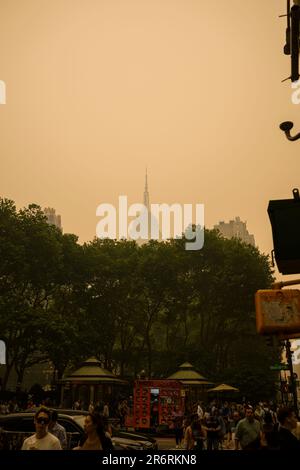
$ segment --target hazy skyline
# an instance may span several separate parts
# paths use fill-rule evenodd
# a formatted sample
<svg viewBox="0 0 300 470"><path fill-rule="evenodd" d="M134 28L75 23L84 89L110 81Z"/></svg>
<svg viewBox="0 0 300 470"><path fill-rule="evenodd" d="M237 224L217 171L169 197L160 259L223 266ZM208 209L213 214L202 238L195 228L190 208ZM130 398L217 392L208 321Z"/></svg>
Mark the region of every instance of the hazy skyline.
<svg viewBox="0 0 300 470"><path fill-rule="evenodd" d="M19 208L33 202L45 207L51 206L61 215L64 232L79 234L80 242L91 240L95 235L97 220L96 207L105 202L117 205L118 195L127 194L130 203L143 201L145 169L147 165L151 203L204 203L206 227L211 228L221 220L227 222L237 216L247 223L247 227L262 252L269 253L273 247L267 208L269 199L292 198L292 188L299 187L299 156L300 142L288 142L278 127L283 120L294 120L296 133L300 130L300 106L291 102L291 82L280 82L290 74L290 58L283 55L286 20L277 16L285 13L286 0L241 2L236 0L210 2L199 0L0 0L0 79L6 82L7 104L0 107L1 196L13 199Z"/></svg>

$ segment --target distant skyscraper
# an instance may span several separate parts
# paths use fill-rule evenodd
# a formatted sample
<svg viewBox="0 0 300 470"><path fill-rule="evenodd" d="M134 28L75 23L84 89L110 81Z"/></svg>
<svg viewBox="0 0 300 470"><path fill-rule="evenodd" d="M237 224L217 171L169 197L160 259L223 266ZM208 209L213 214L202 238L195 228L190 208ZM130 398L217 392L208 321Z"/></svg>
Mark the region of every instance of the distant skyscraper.
<svg viewBox="0 0 300 470"><path fill-rule="evenodd" d="M49 224L50 224L54 225L62 231L61 218L61 216L60 215L56 215L55 210L56 209L52 208L49 207L44 209L44 213L47 218L48 225Z"/></svg>
<svg viewBox="0 0 300 470"><path fill-rule="evenodd" d="M150 212L150 201L148 187L147 169L146 167L145 184L144 195L143 199L143 203L146 208L147 208L149 214Z"/></svg>
<svg viewBox="0 0 300 470"><path fill-rule="evenodd" d="M147 167L146 169L145 180L145 184L143 196L143 204L147 210L148 226L148 228L147 239L139 238L136 241L138 245L142 245L148 242L151 238L151 223L153 224L157 224L157 222L155 218L151 213L150 199L148 187L148 180ZM129 237L130 239L130 235L129 233Z"/></svg>
<svg viewBox="0 0 300 470"><path fill-rule="evenodd" d="M246 243L255 246L255 242L254 235L250 234L249 233L246 226L246 222L241 221L239 216L234 219L235 220L230 220L228 224L221 220L218 225L214 225L214 229L218 229L224 238L237 238Z"/></svg>
<svg viewBox="0 0 300 470"><path fill-rule="evenodd" d="M145 184L143 196L143 203L148 212L147 214L148 218L148 240L142 239L140 238L136 240L138 245L144 245L142 244L149 242L147 241L151 239L151 217L150 200L148 186L148 180L147 167L146 169L145 180Z"/></svg>

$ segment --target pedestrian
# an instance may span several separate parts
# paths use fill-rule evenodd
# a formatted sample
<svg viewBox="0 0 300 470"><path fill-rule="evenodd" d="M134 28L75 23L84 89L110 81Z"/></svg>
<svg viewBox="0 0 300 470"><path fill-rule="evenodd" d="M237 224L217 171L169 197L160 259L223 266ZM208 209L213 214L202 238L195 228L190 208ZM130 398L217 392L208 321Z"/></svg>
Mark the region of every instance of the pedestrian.
<svg viewBox="0 0 300 470"><path fill-rule="evenodd" d="M202 426L201 424L201 420L199 419L198 414L195 414L192 418L191 426L193 438L194 440L194 450L197 451L203 450L203 446L206 435L205 431Z"/></svg>
<svg viewBox="0 0 300 470"><path fill-rule="evenodd" d="M124 427L125 427L126 422L126 418L129 413L129 409L127 404L127 400L123 399L119 404L118 406L118 410L120 418L120 424L121 428Z"/></svg>
<svg viewBox="0 0 300 470"><path fill-rule="evenodd" d="M75 411L76 410L81 410L82 408L81 404L81 400L76 400L73 407Z"/></svg>
<svg viewBox="0 0 300 470"><path fill-rule="evenodd" d="M296 437L292 432L293 430L297 428L297 419L296 414L293 408L284 406L285 407L280 408L277 415L279 423L278 436L279 450L300 450L300 443Z"/></svg>
<svg viewBox="0 0 300 470"><path fill-rule="evenodd" d="M58 414L56 410L52 410L50 423L49 424L48 428L49 432L58 438L60 442L62 449L67 449L67 436L65 428L62 425L57 422L58 418Z"/></svg>
<svg viewBox="0 0 300 470"><path fill-rule="evenodd" d="M34 421L36 432L31 436L25 439L22 446L22 450L62 450L62 448L59 439L48 431L48 427L50 420L51 415L50 410L42 406L36 413L34 417Z"/></svg>
<svg viewBox="0 0 300 470"><path fill-rule="evenodd" d="M92 401L91 401L88 407L88 411L91 415L94 411L94 405Z"/></svg>
<svg viewBox="0 0 300 470"><path fill-rule="evenodd" d="M181 445L181 444L183 436L183 417L179 415L176 415L174 418L174 428L176 444L176 449L182 446Z"/></svg>
<svg viewBox="0 0 300 470"><path fill-rule="evenodd" d="M204 419L204 430L206 431L207 441L207 451L215 450L219 450L220 440L221 423L218 414L218 409L214 406L211 411Z"/></svg>
<svg viewBox="0 0 300 470"><path fill-rule="evenodd" d="M265 411L264 420L263 424L262 425L262 436L261 443L262 449L267 450L279 450L278 433L278 423L274 423L272 413L269 411Z"/></svg>
<svg viewBox="0 0 300 470"><path fill-rule="evenodd" d="M233 450L235 447L235 433L237 425L240 420L240 415L238 411L236 410L234 410L232 414L232 418L229 419L228 433L227 444L227 448L231 450Z"/></svg>
<svg viewBox="0 0 300 470"><path fill-rule="evenodd" d="M235 432L235 447L237 451L241 445L242 450L259 450L261 443L261 425L259 421L254 418L253 408L248 405L245 411L245 418L240 420L237 425Z"/></svg>
<svg viewBox="0 0 300 470"><path fill-rule="evenodd" d="M109 436L105 432L102 417L97 413L90 413L86 416L84 425L85 435L83 442L72 450L100 450L109 451L113 450L113 445L111 440Z"/></svg>
<svg viewBox="0 0 300 470"><path fill-rule="evenodd" d="M107 402L105 402L103 409L103 416L107 418L109 418L109 403Z"/></svg>
<svg viewBox="0 0 300 470"><path fill-rule="evenodd" d="M193 434L193 431L191 426L192 420L191 418L187 418L185 421L184 441L184 448L187 450L192 450L194 447L195 442Z"/></svg>

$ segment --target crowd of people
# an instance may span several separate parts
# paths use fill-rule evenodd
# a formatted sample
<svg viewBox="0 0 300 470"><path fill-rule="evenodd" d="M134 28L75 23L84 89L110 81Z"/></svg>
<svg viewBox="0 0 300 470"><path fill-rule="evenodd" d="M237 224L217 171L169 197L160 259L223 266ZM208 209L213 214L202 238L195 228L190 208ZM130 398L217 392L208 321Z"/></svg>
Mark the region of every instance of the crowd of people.
<svg viewBox="0 0 300 470"><path fill-rule="evenodd" d="M201 402L193 405L191 416L184 416L179 413L174 415L174 430L177 449L182 449L196 451L236 450L300 450L300 424L293 408L286 406L277 406L262 402L254 406L249 403L241 405L227 402L221 403L214 401L205 407ZM57 410L50 411L47 407L41 407L35 414L34 421L36 433L24 440L22 450L54 450L65 449L67 440L65 429L57 423ZM104 405L100 411L95 404L90 408L84 424L85 436L74 450L113 450L111 435L107 420L109 412L108 403Z"/></svg>
<svg viewBox="0 0 300 470"><path fill-rule="evenodd" d="M202 403L195 403L192 407L191 414L187 416L175 415L173 419L176 444L176 448L181 448L189 450L295 450L300 450L300 423L293 408L288 406L276 405L265 402L260 402L254 406L249 403L242 404L214 401L206 406Z"/></svg>
<svg viewBox="0 0 300 470"><path fill-rule="evenodd" d="M15 400L11 400L7 401L2 400L1 402L0 400L0 415L4 415L17 412L22 411L24 410L24 406ZM26 407L27 409L27 404Z"/></svg>
<svg viewBox="0 0 300 470"><path fill-rule="evenodd" d="M201 402L194 403L190 408L190 414L184 415L179 409L174 411L173 424L173 431L175 435L176 448L196 451L209 450L300 450L300 423L293 408L266 402L261 402L255 405L248 403L241 404L215 401L205 405ZM67 448L67 432L58 422L58 415L56 410L51 410L43 404L34 415L35 433L24 441L22 449L27 450L35 449L44 450L58 450ZM98 403L89 403L84 425L85 435L83 439L74 450L109 450L113 448L111 438L112 434L109 423L110 411L110 406L108 402ZM121 399L116 407L119 423L124 427L126 414L130 408L127 399ZM0 414L6 414L20 411L18 403L13 401L0 403ZM79 400L74 403L73 409L82 410L82 404ZM28 409L34 407L34 403L29 400L26 407Z"/></svg>

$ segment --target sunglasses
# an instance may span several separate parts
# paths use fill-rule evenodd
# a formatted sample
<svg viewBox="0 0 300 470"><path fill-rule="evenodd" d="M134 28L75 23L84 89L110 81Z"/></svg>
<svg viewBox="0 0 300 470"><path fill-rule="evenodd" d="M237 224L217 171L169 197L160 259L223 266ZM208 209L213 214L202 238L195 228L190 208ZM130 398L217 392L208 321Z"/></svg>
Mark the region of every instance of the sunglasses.
<svg viewBox="0 0 300 470"><path fill-rule="evenodd" d="M42 424L49 424L49 419L47 418L42 417L38 417L36 420L37 423Z"/></svg>

